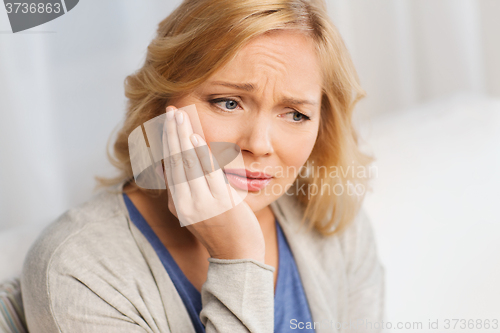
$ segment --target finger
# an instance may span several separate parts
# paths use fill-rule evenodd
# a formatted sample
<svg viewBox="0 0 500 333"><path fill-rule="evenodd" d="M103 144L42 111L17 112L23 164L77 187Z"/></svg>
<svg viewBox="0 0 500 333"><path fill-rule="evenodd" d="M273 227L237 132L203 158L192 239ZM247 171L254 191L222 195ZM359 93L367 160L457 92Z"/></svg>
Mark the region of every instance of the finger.
<svg viewBox="0 0 500 333"><path fill-rule="evenodd" d="M184 110L177 110L181 114L176 114L176 117L180 117L182 121L178 125L178 134L182 152L184 168L193 198L199 199L208 198L211 194L209 186L205 179L201 163L195 149L192 139L193 132L189 117L189 116Z"/></svg>
<svg viewBox="0 0 500 333"><path fill-rule="evenodd" d="M178 132L184 163L184 167L187 178L188 181L203 177L204 175L202 164L195 150L194 144L192 140L193 131L189 116L186 112L182 110L178 110L178 112L181 112L183 120L181 124L178 125Z"/></svg>
<svg viewBox="0 0 500 333"><path fill-rule="evenodd" d="M202 169L204 175L206 175L218 169L212 167L211 156L210 158L211 153L209 148L208 145L204 144L202 145L200 139L199 141L199 136L195 135L196 140L198 145L194 148L200 161Z"/></svg>
<svg viewBox="0 0 500 333"><path fill-rule="evenodd" d="M198 143L196 150L200 161L204 161L203 164L203 169L205 173L205 178L210 188L210 190L214 198L221 200L226 200L229 198L229 194L228 189L226 184L228 183L227 179L214 156L211 152L210 149L203 139L198 134L194 134ZM212 167L210 161L210 155L213 161L214 167L212 172Z"/></svg>
<svg viewBox="0 0 500 333"><path fill-rule="evenodd" d="M166 117L163 134L164 136L164 155L165 157L164 162L166 171L166 177L173 194L179 196L190 195L189 185L187 183L182 161L182 155L177 133L177 127L174 116L175 108L172 110L168 110Z"/></svg>

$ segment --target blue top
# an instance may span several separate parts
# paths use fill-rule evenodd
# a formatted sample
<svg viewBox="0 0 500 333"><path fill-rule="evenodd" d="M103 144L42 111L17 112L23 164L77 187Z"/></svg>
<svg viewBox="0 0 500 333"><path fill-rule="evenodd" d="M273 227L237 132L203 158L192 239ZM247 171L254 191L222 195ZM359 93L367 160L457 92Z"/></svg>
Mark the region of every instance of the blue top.
<svg viewBox="0 0 500 333"><path fill-rule="evenodd" d="M287 241L277 220L275 222L277 231L279 256L278 273L274 299L274 333L290 332L291 326L292 319L295 326L299 322L308 323L313 321L294 258ZM147 239L155 250L177 290L185 305L195 329L196 333L205 333L205 329L199 317L202 307L201 294L186 277L166 248L150 226L134 205L127 195L123 193L124 200L130 215L131 220ZM314 329L305 329L305 324L303 329L299 330L302 332L314 332Z"/></svg>

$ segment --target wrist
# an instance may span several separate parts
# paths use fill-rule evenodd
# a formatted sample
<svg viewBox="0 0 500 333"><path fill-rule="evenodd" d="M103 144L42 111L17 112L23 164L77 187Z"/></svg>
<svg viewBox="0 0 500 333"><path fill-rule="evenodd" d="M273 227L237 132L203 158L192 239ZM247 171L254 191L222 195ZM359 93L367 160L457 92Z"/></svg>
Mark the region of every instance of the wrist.
<svg viewBox="0 0 500 333"><path fill-rule="evenodd" d="M237 251L233 250L233 251L226 252L212 253L209 252L212 258L217 259L252 259L258 261L262 263L265 263L265 250L263 251Z"/></svg>

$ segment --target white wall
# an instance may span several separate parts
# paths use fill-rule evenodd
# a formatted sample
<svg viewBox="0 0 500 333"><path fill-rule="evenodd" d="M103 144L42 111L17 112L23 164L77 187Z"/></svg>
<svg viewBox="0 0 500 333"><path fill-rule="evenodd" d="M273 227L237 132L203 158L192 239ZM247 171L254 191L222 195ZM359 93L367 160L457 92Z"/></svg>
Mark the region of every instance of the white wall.
<svg viewBox="0 0 500 333"><path fill-rule="evenodd" d="M494 96L500 96L500 39L498 35L500 28L498 17L500 10L500 2L492 0L334 0L328 1L328 11L341 32L350 50L364 87L368 94L367 98L361 102L358 111L358 116L364 119L380 114L397 110L459 92L488 93Z"/></svg>
<svg viewBox="0 0 500 333"><path fill-rule="evenodd" d="M126 76L139 68L145 56L145 50L156 29L158 22L169 14L178 1L151 1L149 5L138 1L81 1L74 9L60 18L25 32L13 34L0 33L0 168L0 230L17 226L45 224L57 217L66 209L87 199L94 185L93 175L112 175L114 171L107 161L105 151L108 138L123 118L125 107L123 83ZM0 8L0 31L10 30L6 11Z"/></svg>

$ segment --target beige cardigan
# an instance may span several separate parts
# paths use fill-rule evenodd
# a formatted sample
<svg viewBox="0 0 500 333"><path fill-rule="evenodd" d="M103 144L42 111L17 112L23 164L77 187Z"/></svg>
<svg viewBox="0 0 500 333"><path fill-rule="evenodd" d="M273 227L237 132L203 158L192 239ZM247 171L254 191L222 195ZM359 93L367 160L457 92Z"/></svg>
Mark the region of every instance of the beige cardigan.
<svg viewBox="0 0 500 333"><path fill-rule="evenodd" d="M153 247L131 221L121 193L123 183L96 194L84 204L69 210L44 229L26 256L21 277L22 295L29 333L111 333L116 332L195 333L194 328L182 301ZM296 262L310 308L316 332L380 332L369 327L384 320L384 267L379 260L371 224L363 210L352 224L340 235L325 237L314 230L308 232L298 229L302 212L292 196L282 195L271 207L287 239ZM273 267L251 259L223 260L210 258L207 279L201 290L203 307L200 317L208 332L273 332L274 321L274 302ZM300 331L301 324L290 319L289 332Z"/></svg>

